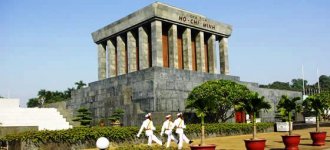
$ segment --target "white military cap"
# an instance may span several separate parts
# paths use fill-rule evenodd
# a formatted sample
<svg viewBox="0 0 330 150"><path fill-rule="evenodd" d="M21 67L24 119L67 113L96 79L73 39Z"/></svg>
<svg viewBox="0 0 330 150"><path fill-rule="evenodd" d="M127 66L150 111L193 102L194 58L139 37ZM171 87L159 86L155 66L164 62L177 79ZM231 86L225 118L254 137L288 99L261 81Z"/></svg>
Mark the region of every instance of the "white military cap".
<svg viewBox="0 0 330 150"><path fill-rule="evenodd" d="M180 112L176 114L178 115L176 116L179 116L183 114Z"/></svg>
<svg viewBox="0 0 330 150"><path fill-rule="evenodd" d="M149 113L145 115L146 118L151 116L151 113Z"/></svg>
<svg viewBox="0 0 330 150"><path fill-rule="evenodd" d="M166 118L170 118L172 116L170 114L166 116Z"/></svg>

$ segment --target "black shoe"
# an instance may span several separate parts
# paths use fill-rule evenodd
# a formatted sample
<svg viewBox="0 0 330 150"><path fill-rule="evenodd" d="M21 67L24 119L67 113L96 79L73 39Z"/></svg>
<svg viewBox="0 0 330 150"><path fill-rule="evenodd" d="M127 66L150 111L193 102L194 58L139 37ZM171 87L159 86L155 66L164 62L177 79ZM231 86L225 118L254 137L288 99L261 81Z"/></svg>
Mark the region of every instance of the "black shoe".
<svg viewBox="0 0 330 150"><path fill-rule="evenodd" d="M191 141L190 139L189 144L193 143L192 139Z"/></svg>
<svg viewBox="0 0 330 150"><path fill-rule="evenodd" d="M178 139L177 144L179 144L179 140Z"/></svg>

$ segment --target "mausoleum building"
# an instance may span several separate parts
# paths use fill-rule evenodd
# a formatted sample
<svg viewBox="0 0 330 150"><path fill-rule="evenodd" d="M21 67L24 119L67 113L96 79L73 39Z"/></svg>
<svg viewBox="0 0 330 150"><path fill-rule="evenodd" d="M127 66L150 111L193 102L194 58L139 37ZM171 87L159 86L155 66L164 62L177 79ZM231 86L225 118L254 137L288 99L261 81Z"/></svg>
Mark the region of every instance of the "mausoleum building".
<svg viewBox="0 0 330 150"><path fill-rule="evenodd" d="M228 38L232 31L231 26L226 24L209 19L201 15L156 2L121 19L92 33L93 39L98 48L98 76L99 80L117 76L153 67L175 68L181 70L187 70L210 73L216 73L216 55L220 55L221 74L229 75L228 54ZM220 53L216 54L216 42L219 45Z"/></svg>
<svg viewBox="0 0 330 150"><path fill-rule="evenodd" d="M228 48L228 40L232 32L232 27L230 25L213 20L201 15L171 6L163 3L156 2L104 27L92 33L93 39L97 46L98 60L98 81L92 82L85 88L77 90L72 93L72 99L67 103L67 107L76 111L81 106L88 107L96 120L110 117L115 109L120 108L126 112L123 120L124 125L139 125L143 119L144 114L150 112L154 114L154 119L156 124L161 122L166 114L170 113L174 114L179 111L192 111L190 110L185 110L185 100L192 89L206 81L216 79L226 79L236 81L246 85L251 89L271 99L277 99L282 94L299 96L300 92L295 92L276 90L260 89L256 83L240 82L239 77L229 75ZM267 122L274 119L274 112L270 111L271 112L262 114ZM218 66L220 66L220 71L217 71Z"/></svg>

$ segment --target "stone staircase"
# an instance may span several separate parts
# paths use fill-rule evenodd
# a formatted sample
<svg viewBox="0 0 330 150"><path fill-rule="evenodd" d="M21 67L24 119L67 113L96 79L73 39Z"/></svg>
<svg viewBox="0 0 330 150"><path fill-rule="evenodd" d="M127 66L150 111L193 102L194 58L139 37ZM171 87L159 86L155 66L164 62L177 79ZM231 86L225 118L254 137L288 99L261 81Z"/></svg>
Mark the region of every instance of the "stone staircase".
<svg viewBox="0 0 330 150"><path fill-rule="evenodd" d="M38 126L38 130L57 130L66 129L73 128L60 113L56 108L23 108L19 107L19 100L16 99L13 100L11 99L8 100L0 99L0 126L6 127L7 126ZM17 105L13 104L15 100L17 100L18 101ZM3 102L6 101L8 102Z"/></svg>
<svg viewBox="0 0 330 150"><path fill-rule="evenodd" d="M67 108L67 103L64 101L60 102L59 102L47 104L46 103L45 107L50 108L56 108L60 113L65 118L67 122L74 127L80 126L80 122L76 122L72 121L75 117L74 118L73 112L76 111L69 108Z"/></svg>

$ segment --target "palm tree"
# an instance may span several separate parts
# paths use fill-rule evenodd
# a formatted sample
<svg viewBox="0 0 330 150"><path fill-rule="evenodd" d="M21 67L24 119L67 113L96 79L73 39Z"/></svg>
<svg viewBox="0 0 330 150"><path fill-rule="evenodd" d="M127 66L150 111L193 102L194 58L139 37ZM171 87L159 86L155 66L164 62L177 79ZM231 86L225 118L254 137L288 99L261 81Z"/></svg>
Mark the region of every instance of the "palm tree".
<svg viewBox="0 0 330 150"><path fill-rule="evenodd" d="M266 110L271 108L271 106L268 102L264 100L264 96L260 97L259 97L258 93L254 92L251 92L246 98L242 99L236 107L237 110L245 111L248 114L252 115L253 131L253 135L252 140L255 140L256 138L256 131L257 133L256 124L256 115L260 110L264 109Z"/></svg>
<svg viewBox="0 0 330 150"><path fill-rule="evenodd" d="M288 117L289 127L289 135L292 135L292 121L291 123L292 117L292 111L299 112L301 111L301 105L297 104L297 100L298 101L302 98L298 97L295 97L291 99L286 96L287 95L282 95L280 100L277 106L281 114L281 115L286 116Z"/></svg>
<svg viewBox="0 0 330 150"><path fill-rule="evenodd" d="M64 91L64 98L67 99L71 98L71 92L76 89L72 88L66 88L68 89Z"/></svg>
<svg viewBox="0 0 330 150"><path fill-rule="evenodd" d="M77 89L81 89L82 87L86 86L86 83L85 83L81 80L77 82L75 82L75 85L77 85Z"/></svg>
<svg viewBox="0 0 330 150"><path fill-rule="evenodd" d="M317 95L310 96L306 99L304 100L302 104L304 109L307 110L313 110L316 116L316 132L320 132L320 127L319 123L321 115L330 107L330 100L325 96L321 94L317 94Z"/></svg>
<svg viewBox="0 0 330 150"><path fill-rule="evenodd" d="M197 117L199 117L201 120L201 128L202 126L201 133L201 139L200 146L204 146L205 145L204 140L205 142L205 130L204 119L207 113L212 112L216 112L217 110L217 101L214 100L210 98L206 99L199 96L203 95L204 94L198 94L202 91L199 91L199 88L195 88L188 96L186 108L191 108L195 110ZM198 96L196 96L197 94Z"/></svg>
<svg viewBox="0 0 330 150"><path fill-rule="evenodd" d="M311 139L313 140L313 145L315 145L320 146L325 145L326 133L328 132L320 132L320 126L319 124L321 115L323 115L324 114L326 110L330 108L330 93L326 92L322 93L320 93L309 97L303 101L303 106L305 110L312 110L316 116L316 132L310 132Z"/></svg>

